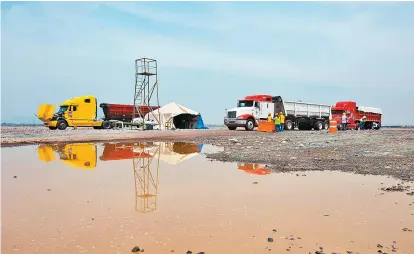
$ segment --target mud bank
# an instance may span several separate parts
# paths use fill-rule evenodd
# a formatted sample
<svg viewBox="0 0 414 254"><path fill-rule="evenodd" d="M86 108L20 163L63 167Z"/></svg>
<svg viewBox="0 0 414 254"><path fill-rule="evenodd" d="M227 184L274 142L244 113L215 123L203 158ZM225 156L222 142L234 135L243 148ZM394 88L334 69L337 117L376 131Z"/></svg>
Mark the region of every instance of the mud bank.
<svg viewBox="0 0 414 254"><path fill-rule="evenodd" d="M325 131L286 131L282 133L264 133L240 131L230 131L221 129L203 130L151 131L123 130L103 130L83 129L60 131L53 131L40 127L15 127L13 128L2 128L2 147L31 144L37 144L77 142L122 141L134 142L139 141L184 141L215 145L224 148L223 152L207 155L210 159L227 162L242 162L263 164L274 171L281 172L315 170L334 170L361 174L386 175L407 181L414 181L414 129L382 129L378 131L348 131L335 134L329 134Z"/></svg>
<svg viewBox="0 0 414 254"><path fill-rule="evenodd" d="M404 129L386 129L378 131L346 131L331 135L324 132L310 131L295 131L273 134L250 132L246 132L232 136L220 137L196 137L193 141L215 145L225 148L223 152L208 155L208 158L219 161L256 163L263 164L274 171L281 172L315 170L331 170L376 175L388 175L403 180L414 181L414 130Z"/></svg>
<svg viewBox="0 0 414 254"><path fill-rule="evenodd" d="M222 136L235 135L230 131L221 129L195 130L156 131L142 131L134 129L114 130L95 130L91 128L68 129L64 131L52 131L43 127L2 127L1 146L4 147L38 144L55 144L62 143L85 142L116 141L148 141L178 139L187 140L185 139L203 136ZM242 134L240 131L238 134Z"/></svg>

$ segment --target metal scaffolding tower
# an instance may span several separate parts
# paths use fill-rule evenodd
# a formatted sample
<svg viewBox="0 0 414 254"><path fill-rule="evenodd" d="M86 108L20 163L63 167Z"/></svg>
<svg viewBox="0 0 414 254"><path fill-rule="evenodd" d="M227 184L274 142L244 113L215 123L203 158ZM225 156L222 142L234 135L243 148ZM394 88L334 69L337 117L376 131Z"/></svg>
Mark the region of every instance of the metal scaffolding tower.
<svg viewBox="0 0 414 254"><path fill-rule="evenodd" d="M142 143L134 146L134 152L138 152L140 156L136 156L133 158L134 178L135 182L136 204L135 210L143 213L151 212L156 210L156 206L158 185L158 174L160 155L160 145L153 145Z"/></svg>
<svg viewBox="0 0 414 254"><path fill-rule="evenodd" d="M158 83L157 61L153 59L145 58L135 59L135 84L134 103L134 107L133 118L142 117L145 122L144 116L147 111L149 114L153 114L156 120L157 124L161 124L160 119L160 115L154 115L152 107L157 106L159 109ZM143 131L145 125L142 125Z"/></svg>

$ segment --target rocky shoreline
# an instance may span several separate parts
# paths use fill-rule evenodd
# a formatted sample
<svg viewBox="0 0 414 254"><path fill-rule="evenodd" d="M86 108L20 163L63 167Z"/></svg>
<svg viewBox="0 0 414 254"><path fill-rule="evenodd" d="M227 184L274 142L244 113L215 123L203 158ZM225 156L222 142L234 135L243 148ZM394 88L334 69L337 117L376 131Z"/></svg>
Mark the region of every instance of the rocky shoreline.
<svg viewBox="0 0 414 254"><path fill-rule="evenodd" d="M25 127L14 127L14 129L2 129L2 147L9 146L48 143L119 141L125 142L164 141L175 141L194 142L213 145L224 148L224 151L206 155L209 159L226 162L239 162L263 164L267 168L277 172L284 172L318 170L330 170L372 175L386 175L405 181L414 181L414 129L389 129L358 131L340 131L336 134L329 134L325 131L285 131L281 133L264 133L240 131L231 131L219 129L209 130L146 131L126 130L121 131L111 130L98 131L94 130L70 130L62 132L50 131L40 127L33 127L29 129Z"/></svg>

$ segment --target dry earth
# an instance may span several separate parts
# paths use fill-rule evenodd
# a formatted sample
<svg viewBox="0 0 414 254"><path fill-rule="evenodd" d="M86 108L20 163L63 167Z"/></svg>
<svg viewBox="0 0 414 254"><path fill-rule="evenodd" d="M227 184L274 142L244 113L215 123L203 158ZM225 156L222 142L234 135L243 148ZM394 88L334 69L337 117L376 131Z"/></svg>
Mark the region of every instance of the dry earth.
<svg viewBox="0 0 414 254"><path fill-rule="evenodd" d="M414 181L414 129L382 129L378 131L348 131L335 134L329 134L325 131L286 131L282 133L264 133L240 131L230 131L217 129L211 130L157 131L118 130L68 129L64 131L51 131L42 127L2 127L1 146L11 146L28 144L95 141L125 141L168 140L185 141L216 145L224 148L223 152L208 155L208 158L221 161L257 163L263 164L277 172L316 170L337 170L361 174L388 175L406 181Z"/></svg>

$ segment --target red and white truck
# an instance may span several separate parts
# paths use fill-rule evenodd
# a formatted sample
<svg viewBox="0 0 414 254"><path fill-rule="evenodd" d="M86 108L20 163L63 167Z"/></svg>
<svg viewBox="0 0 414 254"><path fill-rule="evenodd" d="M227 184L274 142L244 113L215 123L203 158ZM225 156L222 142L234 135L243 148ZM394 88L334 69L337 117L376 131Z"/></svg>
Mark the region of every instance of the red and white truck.
<svg viewBox="0 0 414 254"><path fill-rule="evenodd" d="M336 121L340 130L341 118L344 112L345 112L348 119L347 129L354 129L358 130L360 126L360 121L363 116L366 116L365 129L375 129L377 130L381 128L382 115L382 111L380 108L366 107L362 106L358 106L356 102L350 101L343 101L335 103L337 104L332 107L332 119Z"/></svg>
<svg viewBox="0 0 414 254"><path fill-rule="evenodd" d="M266 120L269 112L273 118L276 113L282 112L285 116L285 130L293 130L296 126L300 130L309 130L313 129L317 130L328 129L331 116L331 106L323 104L317 104L298 101L284 101L280 96L262 95L252 95L250 96L246 96L244 99L238 100L237 107L232 109L226 110L226 115L224 119L224 123L228 128L230 130L236 130L237 127L243 127L247 130L250 131L257 127L260 120Z"/></svg>

